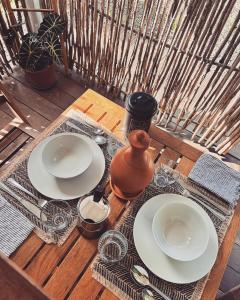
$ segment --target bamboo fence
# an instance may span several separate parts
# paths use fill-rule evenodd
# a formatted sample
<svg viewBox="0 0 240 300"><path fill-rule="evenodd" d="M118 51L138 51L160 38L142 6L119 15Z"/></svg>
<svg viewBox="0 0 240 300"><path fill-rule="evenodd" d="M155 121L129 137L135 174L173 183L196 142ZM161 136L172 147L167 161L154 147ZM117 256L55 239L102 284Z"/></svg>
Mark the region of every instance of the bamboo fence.
<svg viewBox="0 0 240 300"><path fill-rule="evenodd" d="M84 80L88 85L106 90L114 96L127 95L135 91L145 91L154 95L159 102L159 113L157 119L158 124L166 127L177 133L187 131L191 133L191 139L209 148L214 147L219 154L225 154L240 141L240 4L240 0L107 0L64 0L58 1L40 0L42 9L54 7L57 1L59 13L67 21L67 28L64 37L69 68L75 70L80 78ZM0 62L1 72L9 72L10 68L4 59L0 45ZM15 16L22 19L26 17L24 12L15 11Z"/></svg>

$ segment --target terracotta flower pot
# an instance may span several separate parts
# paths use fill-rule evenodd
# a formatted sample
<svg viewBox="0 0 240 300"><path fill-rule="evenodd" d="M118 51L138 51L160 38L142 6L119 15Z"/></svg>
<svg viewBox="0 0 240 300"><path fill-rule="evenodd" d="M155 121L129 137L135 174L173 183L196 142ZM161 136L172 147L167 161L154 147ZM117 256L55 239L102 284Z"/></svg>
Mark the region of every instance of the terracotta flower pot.
<svg viewBox="0 0 240 300"><path fill-rule="evenodd" d="M29 71L25 70L25 76L26 80L30 83L32 87L37 89L42 90L50 88L56 84L57 80L56 72L55 71L54 66L53 64L48 66L42 70L34 72Z"/></svg>
<svg viewBox="0 0 240 300"><path fill-rule="evenodd" d="M154 166L153 161L150 154L147 150L149 146L150 142L150 138L148 134L144 131L140 130L133 130L128 137L130 143L130 147L125 147L119 150L118 151L113 158L110 167L110 172L111 180L110 184L114 194L118 197L123 199L130 200L134 199L143 192L146 187L151 181L153 177L154 171Z"/></svg>

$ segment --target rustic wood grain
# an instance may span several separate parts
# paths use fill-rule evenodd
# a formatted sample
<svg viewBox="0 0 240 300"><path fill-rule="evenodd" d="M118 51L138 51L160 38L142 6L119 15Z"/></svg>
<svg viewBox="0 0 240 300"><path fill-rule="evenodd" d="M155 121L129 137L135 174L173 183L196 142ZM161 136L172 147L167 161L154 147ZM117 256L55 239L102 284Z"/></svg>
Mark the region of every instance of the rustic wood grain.
<svg viewBox="0 0 240 300"><path fill-rule="evenodd" d="M60 73L58 71L57 75L58 79L56 84L53 88L45 90L35 90L35 92L57 106L62 109L65 109L73 103L86 89L80 85L75 86L75 87L78 92L78 96L75 97L68 93L63 89L65 85L66 87L65 81L68 79ZM11 74L11 77L15 79L24 85L29 88L31 88L30 84L26 81L25 75L23 70L22 69L18 67L19 68L15 68L14 73Z"/></svg>
<svg viewBox="0 0 240 300"><path fill-rule="evenodd" d="M28 106L19 101L18 104L19 107L23 113L27 118L29 122L31 127L40 132L44 130L51 122L43 116L38 113L34 108L34 110ZM1 110L10 115L11 117L12 115L12 114L8 107L6 105L2 105ZM33 104L34 106L34 103Z"/></svg>
<svg viewBox="0 0 240 300"><path fill-rule="evenodd" d="M29 137L27 134L23 133L21 133L13 142L3 149L4 150L0 152L0 165L2 165L7 160L24 145L29 138Z"/></svg>
<svg viewBox="0 0 240 300"><path fill-rule="evenodd" d="M177 167L175 168L180 171L183 175L188 176L189 173L194 165L194 162L191 160L185 157L182 157Z"/></svg>
<svg viewBox="0 0 240 300"><path fill-rule="evenodd" d="M79 295L81 295L81 300L97 299L97 296L102 289L104 289L102 285L99 282L92 278L92 271L90 267L88 267L86 271L84 273L81 278L76 285L72 291L67 299L70 300L77 300L79 299ZM91 294L88 292L91 291Z"/></svg>
<svg viewBox="0 0 240 300"><path fill-rule="evenodd" d="M6 126L10 121L11 123L12 118L7 114L2 111L0 111L0 129L1 129ZM1 109L1 104L0 107Z"/></svg>
<svg viewBox="0 0 240 300"><path fill-rule="evenodd" d="M166 130L162 128L161 129L157 127L153 126L151 126L150 131L149 130L151 137L152 137L165 145L170 148L174 150L193 161L196 161L200 155L204 152L205 149L196 144L196 145L180 138L175 136Z"/></svg>
<svg viewBox="0 0 240 300"><path fill-rule="evenodd" d="M5 137L5 138L0 140L0 152L2 151L10 144L22 133L21 130L17 129L18 128L13 128Z"/></svg>
<svg viewBox="0 0 240 300"><path fill-rule="evenodd" d="M30 263L25 270L38 284L42 285L51 274L57 266L62 259L63 259L67 252L73 245L75 241L79 235L78 229L75 229L71 234L65 243L60 247L56 247L56 245L54 244L46 244L42 247L40 252L32 259Z"/></svg>
<svg viewBox="0 0 240 300"><path fill-rule="evenodd" d="M9 90L4 84L0 82L0 90L4 97L7 104L13 113L16 117L20 118L21 121L27 124L29 124L27 119L26 117L20 109L16 103L16 101L12 94Z"/></svg>
<svg viewBox="0 0 240 300"><path fill-rule="evenodd" d="M12 299L27 300L46 300L50 299L44 291L29 277L13 262L4 255L0 253L0 279L1 299L12 300Z"/></svg>
<svg viewBox="0 0 240 300"><path fill-rule="evenodd" d="M105 289L99 299L100 300L118 300L119 298L117 297L110 291L106 289Z"/></svg>
<svg viewBox="0 0 240 300"><path fill-rule="evenodd" d="M44 244L44 242L33 232L32 232L25 241L10 257L17 265L23 269L25 268L27 264L31 261L33 257L41 248Z"/></svg>
<svg viewBox="0 0 240 300"><path fill-rule="evenodd" d="M225 270L227 263L228 259L229 259L234 242L240 225L240 217L239 219L240 211L240 204L239 202L237 206L235 209L234 215L230 225L228 228L227 232L220 248L218 254L216 261L211 271L210 276L203 293L201 300L204 300L215 299L216 294Z"/></svg>
<svg viewBox="0 0 240 300"><path fill-rule="evenodd" d="M25 86L13 78L9 79L5 79L4 84L5 87L11 91L11 95L15 97L20 102L26 105L26 106L30 106L34 108L35 112L36 112L48 119L49 121L53 121L62 113L62 109L61 109L54 104L48 101L37 93L31 88ZM14 82L14 87L13 85Z"/></svg>

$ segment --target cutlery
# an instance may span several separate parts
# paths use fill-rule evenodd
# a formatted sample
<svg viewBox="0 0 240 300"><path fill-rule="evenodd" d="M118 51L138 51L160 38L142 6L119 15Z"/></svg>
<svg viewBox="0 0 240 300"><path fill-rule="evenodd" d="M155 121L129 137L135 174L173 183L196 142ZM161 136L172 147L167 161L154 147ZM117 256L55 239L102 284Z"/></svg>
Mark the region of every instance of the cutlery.
<svg viewBox="0 0 240 300"><path fill-rule="evenodd" d="M100 128L96 128L98 129L94 130L94 134L97 135L104 135L104 131Z"/></svg>
<svg viewBox="0 0 240 300"><path fill-rule="evenodd" d="M22 191L30 196L35 200L36 200L37 204L39 207L43 207L48 201L43 199L41 199L36 196L25 188L12 178L9 178L7 181L9 184L13 186Z"/></svg>
<svg viewBox="0 0 240 300"><path fill-rule="evenodd" d="M206 208L220 220L223 221L226 219L226 216L219 212L214 209L207 204L202 200L194 195L188 190L179 184L180 193L184 196L188 198L190 198L196 201Z"/></svg>
<svg viewBox="0 0 240 300"><path fill-rule="evenodd" d="M103 145L107 143L107 139L103 136L101 135L97 135L94 137L93 137L89 134L84 131L74 124L72 122L68 121L67 120L66 124L71 127L86 135L92 139L99 145ZM101 131L102 133L102 130Z"/></svg>
<svg viewBox="0 0 240 300"><path fill-rule="evenodd" d="M67 125L73 128L74 129L79 131L91 138L92 138L92 136L84 131L74 124L72 122L68 121L67 120L66 125Z"/></svg>
<svg viewBox="0 0 240 300"><path fill-rule="evenodd" d="M100 145L104 145L108 142L107 141L106 137L104 137L104 131L100 128L98 128L94 130L95 137L94 138L95 142Z"/></svg>
<svg viewBox="0 0 240 300"><path fill-rule="evenodd" d="M142 299L145 300L154 300L155 299L152 292L148 289L146 289L146 288L142 290Z"/></svg>
<svg viewBox="0 0 240 300"><path fill-rule="evenodd" d="M4 183L0 182L0 189L8 194L12 197L16 199L19 202L32 213L40 219L41 209L39 207L32 203L20 197L14 192L5 185Z"/></svg>
<svg viewBox="0 0 240 300"><path fill-rule="evenodd" d="M170 298L161 291L155 287L155 286L151 284L149 280L149 276L146 270L140 266L136 265L134 265L131 269L130 271L132 276L135 280L138 283L143 286L148 286L151 288L162 297L166 300L171 300Z"/></svg>
<svg viewBox="0 0 240 300"><path fill-rule="evenodd" d="M99 145L105 145L107 143L107 139L103 136L101 135L97 135L93 138L95 142Z"/></svg>
<svg viewBox="0 0 240 300"><path fill-rule="evenodd" d="M206 202L206 201L212 204L213 205L215 205L215 202L209 198L206 199L202 193L198 191L199 192L188 191L190 192L192 196L194 196L200 200L204 202ZM222 206L223 207L218 207L219 210L221 210L221 212L227 215L231 215L232 213L232 209L229 209ZM184 181L179 178L178 182L184 189ZM180 179L180 183L179 181Z"/></svg>

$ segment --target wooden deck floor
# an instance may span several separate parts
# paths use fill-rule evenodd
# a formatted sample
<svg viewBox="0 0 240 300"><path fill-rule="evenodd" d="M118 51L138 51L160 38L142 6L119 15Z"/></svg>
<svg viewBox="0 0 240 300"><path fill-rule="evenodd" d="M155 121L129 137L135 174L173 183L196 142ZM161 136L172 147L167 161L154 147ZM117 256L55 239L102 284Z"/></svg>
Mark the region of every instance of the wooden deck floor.
<svg viewBox="0 0 240 300"><path fill-rule="evenodd" d="M28 119L33 129L36 130L35 133L43 131L48 125L60 115L63 110L67 107L87 89L75 81L68 78L59 73L59 79L55 87L46 91L41 91L33 90L25 80L23 73L18 67L10 77L6 78L5 83L9 90L14 96L19 107ZM33 139L27 132L27 128L24 133L19 129L15 127L8 135L6 139L0 140L0 172L7 168L10 163L14 163L14 157L23 151L24 147ZM223 294L233 287L240 283L240 232L239 232L227 267L219 290L219 295ZM0 103L0 129L10 122L13 117L12 113L5 103Z"/></svg>

